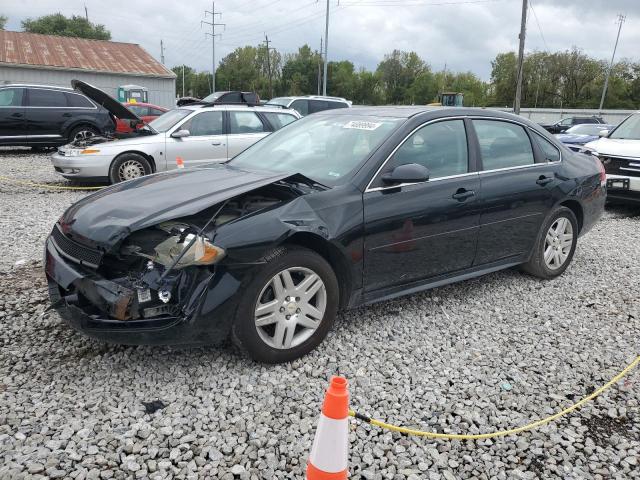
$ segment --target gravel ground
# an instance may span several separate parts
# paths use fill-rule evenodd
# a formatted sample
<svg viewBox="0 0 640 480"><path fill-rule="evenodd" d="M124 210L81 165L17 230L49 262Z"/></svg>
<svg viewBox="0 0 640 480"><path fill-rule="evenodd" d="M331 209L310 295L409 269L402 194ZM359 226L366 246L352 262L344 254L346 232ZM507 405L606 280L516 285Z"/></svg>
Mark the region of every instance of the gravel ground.
<svg viewBox="0 0 640 480"><path fill-rule="evenodd" d="M302 478L327 378L338 372L349 378L354 409L397 424L448 432L485 432L517 426L559 410L604 383L640 353L640 211L614 209L580 242L572 267L559 279L545 283L512 270L342 314L333 332L315 352L288 365L257 366L228 348L181 349L106 345L85 338L67 328L54 312L43 316L47 301L40 257L45 236L62 211L85 192L46 192L0 182L2 205L0 283L0 478L202 478L243 479ZM393 434L352 422L350 436L350 470L352 479L560 478L567 479L640 478L640 374L637 370L619 385L577 413L535 431L511 437L476 442L436 441ZM60 182L53 174L46 155L0 151L0 174L42 182Z"/></svg>

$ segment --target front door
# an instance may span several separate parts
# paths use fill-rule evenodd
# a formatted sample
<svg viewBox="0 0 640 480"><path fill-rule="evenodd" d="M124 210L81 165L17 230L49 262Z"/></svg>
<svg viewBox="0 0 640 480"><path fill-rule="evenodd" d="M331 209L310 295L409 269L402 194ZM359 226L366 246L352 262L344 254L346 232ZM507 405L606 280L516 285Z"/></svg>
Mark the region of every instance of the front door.
<svg viewBox="0 0 640 480"><path fill-rule="evenodd" d="M68 107L67 98L63 91L40 88L26 88L27 100L26 104L27 134L32 141L45 142L50 139L53 140L59 139L65 135L64 127L73 115L72 111Z"/></svg>
<svg viewBox="0 0 640 480"><path fill-rule="evenodd" d="M538 234L541 224L554 203L552 189L557 183L555 175L559 157L557 149L549 142L540 137L540 142L545 141L550 152L543 158L536 159L535 151L541 149L532 143L528 133L523 126L506 121L477 119L472 122L476 132L481 154L482 213L476 264L481 265L505 260L511 257L518 260L529 253Z"/></svg>
<svg viewBox="0 0 640 480"><path fill-rule="evenodd" d="M26 124L25 109L23 99L25 88L4 88L0 90L0 144L19 144L24 142L26 134Z"/></svg>
<svg viewBox="0 0 640 480"><path fill-rule="evenodd" d="M475 256L480 214L478 199L480 195L480 178L471 165L464 120L447 120L427 124L410 135L388 160L364 194L365 258L365 293L384 288L392 288L451 273L471 267ZM428 181L409 185L387 186L379 178L401 164L415 163L425 166L430 172Z"/></svg>
<svg viewBox="0 0 640 480"><path fill-rule="evenodd" d="M228 142L228 154L229 158L233 158L247 148L266 136L270 133L270 129L254 111L240 111L230 110L228 113L229 119Z"/></svg>
<svg viewBox="0 0 640 480"><path fill-rule="evenodd" d="M177 130L189 130L189 136L180 138L167 137L166 152L167 170L176 168L178 156L182 159L186 168L201 164L219 161L227 161L227 136L224 132L223 112L218 110L200 112L183 123Z"/></svg>

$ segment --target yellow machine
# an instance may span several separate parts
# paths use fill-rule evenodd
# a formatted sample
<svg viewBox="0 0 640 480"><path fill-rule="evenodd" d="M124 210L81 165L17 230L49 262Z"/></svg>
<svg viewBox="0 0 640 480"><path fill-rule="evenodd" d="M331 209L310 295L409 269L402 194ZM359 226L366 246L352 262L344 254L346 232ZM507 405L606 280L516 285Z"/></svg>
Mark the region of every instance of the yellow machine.
<svg viewBox="0 0 640 480"><path fill-rule="evenodd" d="M463 107L463 102L464 94L459 92L443 92L438 95L440 101L428 104L428 106L435 106L458 107Z"/></svg>

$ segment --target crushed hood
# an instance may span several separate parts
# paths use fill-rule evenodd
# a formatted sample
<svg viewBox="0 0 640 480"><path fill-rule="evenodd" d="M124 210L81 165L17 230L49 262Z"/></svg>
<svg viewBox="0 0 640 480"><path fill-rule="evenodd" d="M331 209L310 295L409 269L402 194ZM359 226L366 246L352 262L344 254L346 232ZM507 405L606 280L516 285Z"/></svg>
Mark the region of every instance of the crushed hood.
<svg viewBox="0 0 640 480"><path fill-rule="evenodd" d="M107 250L117 244L133 232L169 220L195 214L218 203L278 181L311 182L301 174L293 174L242 170L223 164L184 170L175 170L148 176L114 185L82 199L70 207L59 220L63 231L75 240L90 246Z"/></svg>
<svg viewBox="0 0 640 480"><path fill-rule="evenodd" d="M143 122L138 116L105 92L91 85L79 80L75 79L71 81L72 88L82 93L96 103L102 106L118 118L122 120L137 120Z"/></svg>

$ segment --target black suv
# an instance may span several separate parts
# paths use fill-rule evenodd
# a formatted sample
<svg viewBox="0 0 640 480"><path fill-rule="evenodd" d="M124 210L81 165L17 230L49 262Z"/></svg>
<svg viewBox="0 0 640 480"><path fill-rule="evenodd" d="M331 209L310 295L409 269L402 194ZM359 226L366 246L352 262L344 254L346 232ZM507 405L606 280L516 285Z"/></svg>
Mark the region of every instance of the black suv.
<svg viewBox="0 0 640 480"><path fill-rule="evenodd" d="M573 126L581 124L604 124L605 122L601 117L593 116L577 116L573 117L568 117L564 118L557 122L553 124L539 124L544 128L551 133L555 134L564 132Z"/></svg>
<svg viewBox="0 0 640 480"><path fill-rule="evenodd" d="M95 135L107 135L113 133L115 126L115 120L105 108L96 104L83 95L68 88L52 86L28 85L10 85L0 86L0 146L23 146L44 147L64 145L76 139L86 138Z"/></svg>

